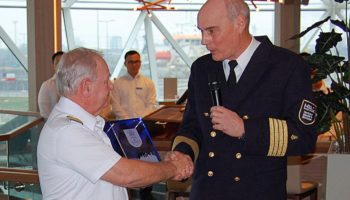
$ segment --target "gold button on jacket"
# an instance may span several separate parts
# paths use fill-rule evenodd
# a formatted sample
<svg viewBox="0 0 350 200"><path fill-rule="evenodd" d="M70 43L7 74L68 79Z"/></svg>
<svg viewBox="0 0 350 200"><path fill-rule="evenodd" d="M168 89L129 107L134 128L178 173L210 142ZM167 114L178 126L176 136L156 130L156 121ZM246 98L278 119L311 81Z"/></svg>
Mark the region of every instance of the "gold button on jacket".
<svg viewBox="0 0 350 200"><path fill-rule="evenodd" d="M211 131L210 134L211 137L216 137L216 132L215 131Z"/></svg>
<svg viewBox="0 0 350 200"><path fill-rule="evenodd" d="M241 159L242 156L241 153L236 153L235 157L238 159Z"/></svg>
<svg viewBox="0 0 350 200"><path fill-rule="evenodd" d="M240 181L240 177L236 177L233 179L237 182Z"/></svg>
<svg viewBox="0 0 350 200"><path fill-rule="evenodd" d="M208 176L211 177L214 175L213 171L208 171Z"/></svg>
<svg viewBox="0 0 350 200"><path fill-rule="evenodd" d="M209 157L211 157L211 158L215 156L215 153L213 152L209 152Z"/></svg>

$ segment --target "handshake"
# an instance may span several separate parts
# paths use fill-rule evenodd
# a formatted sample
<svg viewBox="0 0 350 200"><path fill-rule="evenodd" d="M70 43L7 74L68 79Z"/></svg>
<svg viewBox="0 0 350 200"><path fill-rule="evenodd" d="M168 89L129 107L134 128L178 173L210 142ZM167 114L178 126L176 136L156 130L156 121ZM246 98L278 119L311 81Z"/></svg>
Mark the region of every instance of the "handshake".
<svg viewBox="0 0 350 200"><path fill-rule="evenodd" d="M180 181L188 178L192 175L194 168L193 163L190 157L190 156L184 154L177 151L172 151L166 154L164 161L167 162L168 162L176 167L175 175L172 178L172 180Z"/></svg>

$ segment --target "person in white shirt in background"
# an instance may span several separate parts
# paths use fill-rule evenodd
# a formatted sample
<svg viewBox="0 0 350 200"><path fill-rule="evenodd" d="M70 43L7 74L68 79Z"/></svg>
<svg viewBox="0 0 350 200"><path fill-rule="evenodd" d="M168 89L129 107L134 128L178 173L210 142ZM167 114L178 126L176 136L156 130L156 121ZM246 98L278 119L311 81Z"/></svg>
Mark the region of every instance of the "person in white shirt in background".
<svg viewBox="0 0 350 200"><path fill-rule="evenodd" d="M112 84L109 79L110 74L106 62L98 52L84 48L78 48L64 54L57 67L56 78L57 87L61 98L52 111L41 132L37 150L39 179L43 200L118 200L128 200L128 195L125 187L141 187L169 179L180 180L188 178L193 173L193 163L190 157L178 152L170 152L163 161L154 163L138 160L133 160L121 157L113 148L107 134L103 132L105 121L98 115L104 107L108 105L109 94L112 89Z"/></svg>
<svg viewBox="0 0 350 200"><path fill-rule="evenodd" d="M156 92L154 84L152 80L145 76L140 73L141 63L141 57L139 53L134 50L130 50L125 54L124 59L125 59L124 64L127 69L127 73L124 75L114 80L113 84L112 99L112 110L117 120L118 119L126 119L138 117L143 117L155 110L156 106ZM140 189L140 196L141 200L155 200L152 194L152 186Z"/></svg>
<svg viewBox="0 0 350 200"><path fill-rule="evenodd" d="M143 117L148 114L155 110L156 106L156 92L154 84L152 80L145 76L140 73L141 63L141 59L140 54L136 51L132 50L127 52L124 56L125 60L124 64L127 69L127 73L124 75L114 80L113 86L114 86L112 93L112 110L116 116L116 119L125 119L139 117Z"/></svg>
<svg viewBox="0 0 350 200"><path fill-rule="evenodd" d="M52 77L44 82L43 83L40 88L38 96L38 103L40 115L44 118L47 119L51 111L59 99L59 96L56 88L56 84L55 82L56 78L54 74ZM59 51L52 55L52 63L54 70L55 71L56 71L56 67L61 57L64 53L65 52Z"/></svg>

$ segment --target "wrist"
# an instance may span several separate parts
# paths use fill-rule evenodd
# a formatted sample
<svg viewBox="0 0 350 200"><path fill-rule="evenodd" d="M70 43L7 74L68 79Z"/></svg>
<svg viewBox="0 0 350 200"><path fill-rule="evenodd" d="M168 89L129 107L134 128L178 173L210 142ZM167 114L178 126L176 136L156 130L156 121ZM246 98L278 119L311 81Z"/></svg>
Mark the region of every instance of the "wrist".
<svg viewBox="0 0 350 200"><path fill-rule="evenodd" d="M176 176L177 167L170 161L163 161L164 163L163 168L164 176L163 176L165 181L166 180L173 178L175 176Z"/></svg>

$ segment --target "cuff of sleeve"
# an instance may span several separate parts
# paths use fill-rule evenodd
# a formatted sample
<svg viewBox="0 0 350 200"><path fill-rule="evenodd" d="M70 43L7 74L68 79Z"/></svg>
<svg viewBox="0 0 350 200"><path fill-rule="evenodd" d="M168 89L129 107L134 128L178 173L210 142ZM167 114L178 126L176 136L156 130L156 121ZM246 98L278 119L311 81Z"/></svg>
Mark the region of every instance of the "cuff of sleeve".
<svg viewBox="0 0 350 200"><path fill-rule="evenodd" d="M195 160L195 156L193 151L191 147L187 144L184 142L182 142L178 144L173 148L174 151L178 151L185 154L189 155L193 161Z"/></svg>

